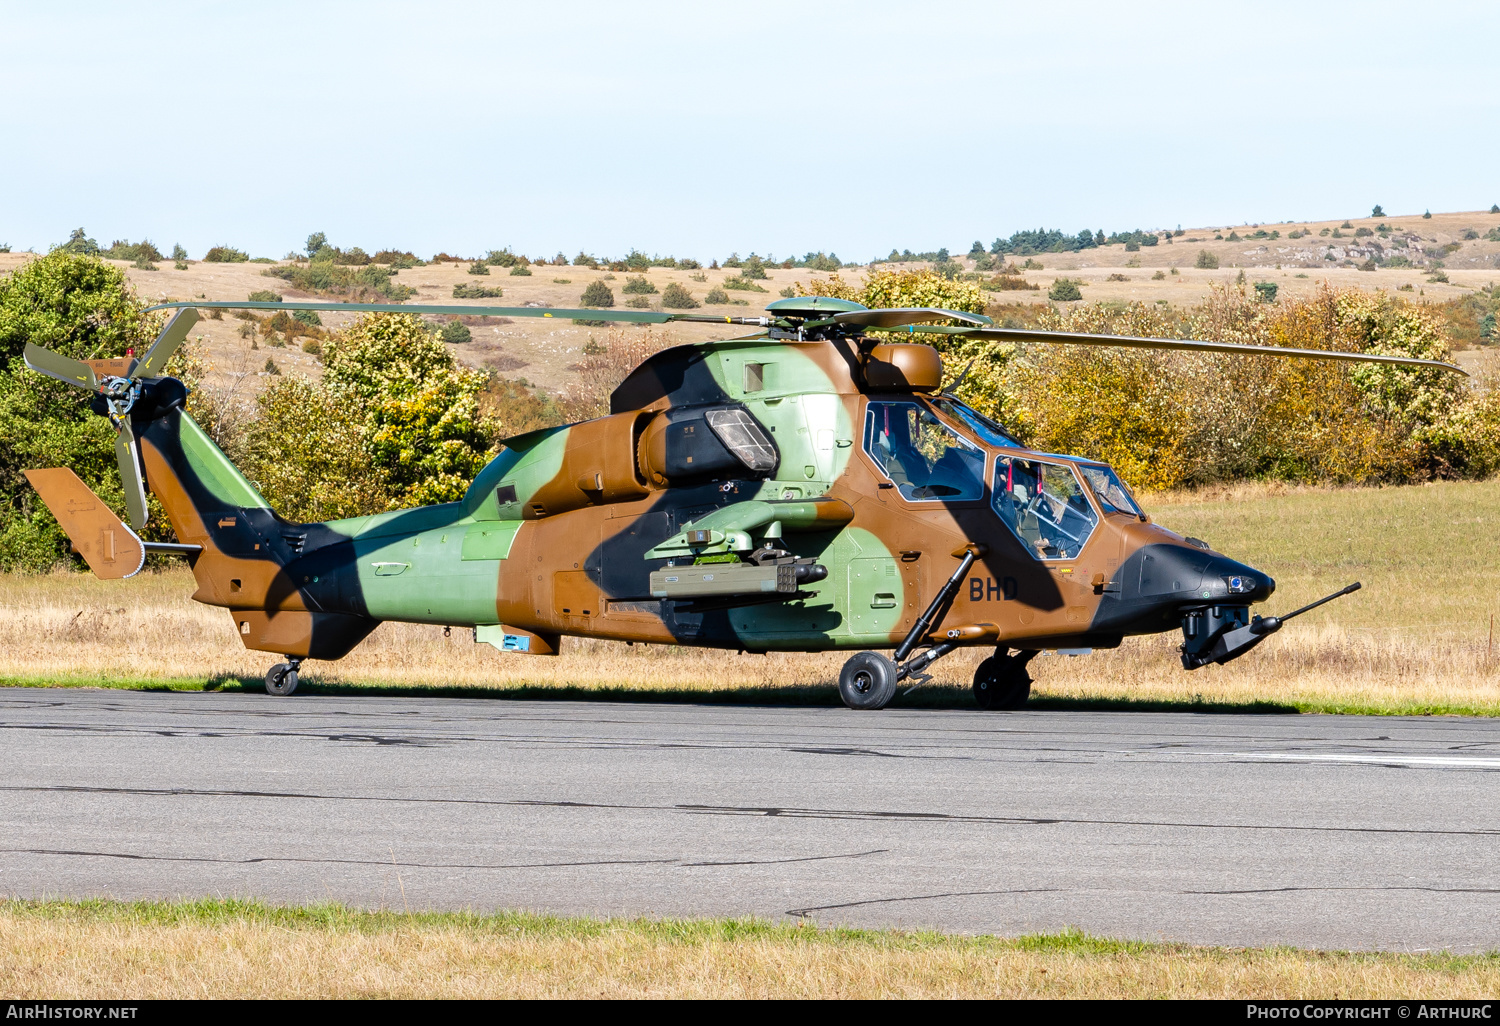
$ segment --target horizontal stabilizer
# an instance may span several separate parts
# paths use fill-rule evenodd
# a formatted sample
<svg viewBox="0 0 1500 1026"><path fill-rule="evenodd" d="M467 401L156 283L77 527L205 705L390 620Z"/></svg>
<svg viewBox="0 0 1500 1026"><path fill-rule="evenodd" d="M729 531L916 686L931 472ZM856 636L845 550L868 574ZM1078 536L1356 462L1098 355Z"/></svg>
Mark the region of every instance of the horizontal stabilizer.
<svg viewBox="0 0 1500 1026"><path fill-rule="evenodd" d="M107 580L128 578L139 572L144 564L146 547L140 538L68 468L25 470L26 477L97 577Z"/></svg>

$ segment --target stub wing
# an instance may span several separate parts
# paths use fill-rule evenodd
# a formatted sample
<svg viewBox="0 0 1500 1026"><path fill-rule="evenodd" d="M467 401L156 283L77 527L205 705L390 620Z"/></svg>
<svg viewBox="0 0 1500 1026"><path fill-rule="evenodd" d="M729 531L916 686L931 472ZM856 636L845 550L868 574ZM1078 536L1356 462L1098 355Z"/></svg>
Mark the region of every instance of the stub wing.
<svg viewBox="0 0 1500 1026"><path fill-rule="evenodd" d="M96 576L108 580L128 578L138 573L144 564L146 549L141 539L69 468L25 470L25 475Z"/></svg>

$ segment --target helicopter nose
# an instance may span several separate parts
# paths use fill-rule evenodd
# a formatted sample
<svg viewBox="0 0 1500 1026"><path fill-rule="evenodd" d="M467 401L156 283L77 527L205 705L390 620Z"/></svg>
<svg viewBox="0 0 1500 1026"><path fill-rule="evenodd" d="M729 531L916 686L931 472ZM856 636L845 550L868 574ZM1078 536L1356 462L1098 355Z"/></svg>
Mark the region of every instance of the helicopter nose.
<svg viewBox="0 0 1500 1026"><path fill-rule="evenodd" d="M1142 553L1139 587L1140 598L1193 603L1210 602L1230 602L1244 604L1264 601L1275 591L1276 583L1268 574L1230 558L1191 547L1172 545L1153 545Z"/></svg>

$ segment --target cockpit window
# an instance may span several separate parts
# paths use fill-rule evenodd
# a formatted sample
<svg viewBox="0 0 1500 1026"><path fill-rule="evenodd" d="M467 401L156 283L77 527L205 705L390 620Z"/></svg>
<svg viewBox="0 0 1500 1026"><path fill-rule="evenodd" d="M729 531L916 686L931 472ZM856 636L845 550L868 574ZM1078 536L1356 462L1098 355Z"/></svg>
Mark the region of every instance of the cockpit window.
<svg viewBox="0 0 1500 1026"><path fill-rule="evenodd" d="M1021 443L1009 435L1001 425L954 399L945 397L932 400L933 405L944 414L967 425L983 441L991 445L1015 448L1020 447Z"/></svg>
<svg viewBox="0 0 1500 1026"><path fill-rule="evenodd" d="M1076 558L1098 522L1098 516L1088 501L1081 484L1067 466L1002 456L997 460L993 499L994 510L1030 551L1041 560Z"/></svg>
<svg viewBox="0 0 1500 1026"><path fill-rule="evenodd" d="M943 425L931 411L912 402L870 402L867 407L864 441L865 450L906 499L913 501L935 500L958 501L978 499L982 496L985 457L981 450Z"/></svg>
<svg viewBox="0 0 1500 1026"><path fill-rule="evenodd" d="M1140 517L1141 511L1116 474L1107 466L1092 464L1079 464L1079 469L1106 512L1118 512Z"/></svg>
<svg viewBox="0 0 1500 1026"><path fill-rule="evenodd" d="M711 410L706 413L706 420L710 428L724 446L750 470L758 472L766 472L774 470L777 464L777 454L770 440L746 410L735 408Z"/></svg>

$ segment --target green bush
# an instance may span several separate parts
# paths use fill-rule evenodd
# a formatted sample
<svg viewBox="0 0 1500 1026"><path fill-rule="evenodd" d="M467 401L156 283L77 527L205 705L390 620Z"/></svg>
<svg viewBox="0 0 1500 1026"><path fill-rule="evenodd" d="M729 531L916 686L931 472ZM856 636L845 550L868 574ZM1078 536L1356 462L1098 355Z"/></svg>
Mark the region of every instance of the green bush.
<svg viewBox="0 0 1500 1026"><path fill-rule="evenodd" d="M652 304L648 297L640 295L636 295L628 299L625 304L628 307L638 309L650 309Z"/></svg>
<svg viewBox="0 0 1500 1026"><path fill-rule="evenodd" d="M702 266L700 262L694 259L678 259L676 263L677 268L683 270L699 270Z"/></svg>
<svg viewBox="0 0 1500 1026"><path fill-rule="evenodd" d="M768 290L755 283L742 277L731 277L725 279L722 283L723 289L759 292L762 293L768 292Z"/></svg>
<svg viewBox="0 0 1500 1026"><path fill-rule="evenodd" d="M263 372L267 375L274 376L278 376L282 373L272 357L268 357L263 368Z"/></svg>
<svg viewBox="0 0 1500 1026"><path fill-rule="evenodd" d="M468 268L467 273L471 275L490 275L489 267L483 262L476 261L470 264Z"/></svg>
<svg viewBox="0 0 1500 1026"><path fill-rule="evenodd" d="M657 288L643 276L628 277L622 288L622 292L631 295L648 295L657 293Z"/></svg>
<svg viewBox="0 0 1500 1026"><path fill-rule="evenodd" d="M392 281L393 271L383 266L372 264L354 270L325 260L315 260L305 266L285 265L265 269L263 275L284 280L297 290L314 294L356 300L362 297L376 297L401 302L417 294L415 289Z"/></svg>
<svg viewBox="0 0 1500 1026"><path fill-rule="evenodd" d="M685 287L678 283L672 282L667 285L662 293L662 307L673 309L692 309L700 306L699 302L695 299Z"/></svg>
<svg viewBox="0 0 1500 1026"><path fill-rule="evenodd" d="M440 336L443 342L451 344L463 344L472 341L472 334L469 328L456 318L447 322L440 331Z"/></svg>
<svg viewBox="0 0 1500 1026"><path fill-rule="evenodd" d="M273 302L278 303L283 301L282 295L269 290L257 290L249 294L247 298L252 302Z"/></svg>
<svg viewBox="0 0 1500 1026"><path fill-rule="evenodd" d="M594 281L589 284L581 295L580 304L585 307L604 308L613 307L615 303L615 298L612 290L602 281Z"/></svg>
<svg viewBox="0 0 1500 1026"><path fill-rule="evenodd" d="M316 311L303 309L292 311L291 316L294 321L310 328L319 327L323 324L320 317Z"/></svg>
<svg viewBox="0 0 1500 1026"><path fill-rule="evenodd" d="M1263 281L1254 283L1254 288L1257 301L1264 303L1275 303L1279 289L1279 283Z"/></svg>
<svg viewBox="0 0 1500 1026"><path fill-rule="evenodd" d="M482 262L494 266L513 267L519 263L520 258L507 248L499 250L490 250Z"/></svg>
<svg viewBox="0 0 1500 1026"><path fill-rule="evenodd" d="M709 305L728 305L731 301L729 296L725 290L721 288L716 287L709 290L705 297L704 302Z"/></svg>
<svg viewBox="0 0 1500 1026"><path fill-rule="evenodd" d="M502 298L503 290L497 287L488 287L463 283L453 285L452 298L477 299Z"/></svg>
<svg viewBox="0 0 1500 1026"><path fill-rule="evenodd" d="M100 255L106 258L136 262L146 264L165 259L159 250L148 240L133 244L125 240L115 240L108 250L103 251Z"/></svg>
<svg viewBox="0 0 1500 1026"><path fill-rule="evenodd" d="M244 252L229 246L214 246L208 250L203 258L204 262L233 263L248 262L249 258L248 254Z"/></svg>
<svg viewBox="0 0 1500 1026"><path fill-rule="evenodd" d="M1199 269L1219 269L1219 260L1218 256L1206 250L1200 250L1195 261L1195 267Z"/></svg>
<svg viewBox="0 0 1500 1026"><path fill-rule="evenodd" d="M740 278L747 280L763 280L767 278L764 262L759 257L752 253L741 269Z"/></svg>
<svg viewBox="0 0 1500 1026"><path fill-rule="evenodd" d="M419 266L423 263L412 253L408 251L399 251L386 249L379 251L370 258L370 262L389 265L394 269L405 269Z"/></svg>
<svg viewBox="0 0 1500 1026"><path fill-rule="evenodd" d="M1083 298L1079 282L1068 278L1058 278L1054 282L1048 293L1049 300L1061 302L1076 301Z"/></svg>
<svg viewBox="0 0 1500 1026"><path fill-rule="evenodd" d="M587 267L593 269L597 269L599 265L599 260L581 251L572 261L572 265Z"/></svg>
<svg viewBox="0 0 1500 1026"><path fill-rule="evenodd" d="M511 267L509 274L512 276L532 276L533 273L528 265L523 263L519 263Z"/></svg>
<svg viewBox="0 0 1500 1026"><path fill-rule="evenodd" d="M306 241L305 249L309 257L313 256L328 246L328 240L326 234L322 232L314 232L309 235Z"/></svg>

